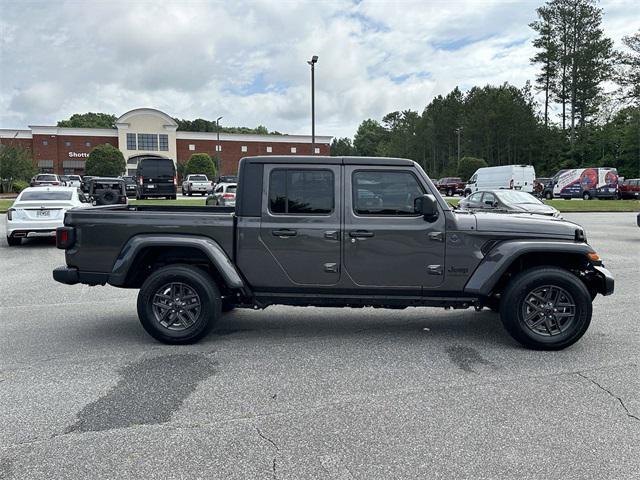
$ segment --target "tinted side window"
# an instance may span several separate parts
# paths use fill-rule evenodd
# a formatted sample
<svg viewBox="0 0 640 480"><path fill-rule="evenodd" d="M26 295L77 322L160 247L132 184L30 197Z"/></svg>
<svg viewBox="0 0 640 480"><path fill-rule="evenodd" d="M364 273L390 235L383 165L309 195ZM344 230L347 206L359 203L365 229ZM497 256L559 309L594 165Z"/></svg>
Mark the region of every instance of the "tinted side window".
<svg viewBox="0 0 640 480"><path fill-rule="evenodd" d="M334 208L334 180L332 171L322 170L309 170L279 169L271 171L269 189L269 208L272 213L283 214L330 214Z"/></svg>
<svg viewBox="0 0 640 480"><path fill-rule="evenodd" d="M483 199L483 203L486 205L492 205L496 202L496 198L494 194L492 193L487 193L489 192L485 193Z"/></svg>
<svg viewBox="0 0 640 480"><path fill-rule="evenodd" d="M358 171L353 174L352 182L353 200L353 208L355 213L361 215L416 215L414 204L415 199L423 195L424 191L414 175L406 171Z"/></svg>

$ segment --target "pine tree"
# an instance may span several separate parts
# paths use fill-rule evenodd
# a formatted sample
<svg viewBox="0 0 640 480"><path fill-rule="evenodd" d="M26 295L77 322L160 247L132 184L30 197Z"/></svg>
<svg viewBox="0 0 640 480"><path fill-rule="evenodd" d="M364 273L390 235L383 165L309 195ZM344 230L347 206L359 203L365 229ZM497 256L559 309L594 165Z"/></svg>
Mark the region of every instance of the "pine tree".
<svg viewBox="0 0 640 480"><path fill-rule="evenodd" d="M531 60L532 63L541 65L541 71L536 77L536 90L539 92L544 92L544 125L548 126L549 106L551 98L553 84L557 81L559 53L559 44L556 32L554 28L553 14L553 10L546 5L537 9L539 20L529 24L531 28L538 32L538 36L533 43L534 47L540 50Z"/></svg>

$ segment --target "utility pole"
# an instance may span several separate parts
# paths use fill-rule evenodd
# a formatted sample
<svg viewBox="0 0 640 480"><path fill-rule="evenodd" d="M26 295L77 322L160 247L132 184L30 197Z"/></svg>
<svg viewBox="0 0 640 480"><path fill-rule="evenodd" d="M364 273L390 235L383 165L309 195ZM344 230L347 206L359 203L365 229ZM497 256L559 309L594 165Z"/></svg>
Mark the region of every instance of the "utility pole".
<svg viewBox="0 0 640 480"><path fill-rule="evenodd" d="M460 139L462 127L458 127L456 130L457 136L457 159L458 165L460 162Z"/></svg>
<svg viewBox="0 0 640 480"><path fill-rule="evenodd" d="M219 153L221 149L220 144L220 133L219 122L223 117L224 116L219 116L216 120L216 130L217 134L216 151L215 155L216 163L216 168L218 176L219 178L220 174L220 158Z"/></svg>
<svg viewBox="0 0 640 480"><path fill-rule="evenodd" d="M311 66L311 105L312 113L311 111L312 123L312 155L316 154L315 153L315 82L314 75L315 65L318 60L318 55L313 55L311 60L306 62Z"/></svg>

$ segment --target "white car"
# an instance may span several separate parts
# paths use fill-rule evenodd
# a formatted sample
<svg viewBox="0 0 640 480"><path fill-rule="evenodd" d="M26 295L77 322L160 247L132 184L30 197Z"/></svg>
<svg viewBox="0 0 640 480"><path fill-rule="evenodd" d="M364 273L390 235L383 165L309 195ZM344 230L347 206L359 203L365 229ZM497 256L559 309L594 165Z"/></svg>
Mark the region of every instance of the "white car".
<svg viewBox="0 0 640 480"><path fill-rule="evenodd" d="M21 245L22 238L49 236L55 236L55 231L57 227L63 226L64 216L66 211L73 208L83 208L90 207L91 203L79 189L71 187L61 187L44 186L26 188L18 196L13 204L8 210L6 218L6 227L7 243L11 246Z"/></svg>
<svg viewBox="0 0 640 480"><path fill-rule="evenodd" d="M219 206L224 206L235 207L236 197L237 183L218 183L214 189L212 197L207 202L207 204L211 204Z"/></svg>
<svg viewBox="0 0 640 480"><path fill-rule="evenodd" d="M61 176L60 178L62 182L63 180L64 185L68 187L81 188L82 184L82 180L80 176L78 175L70 175L66 176Z"/></svg>

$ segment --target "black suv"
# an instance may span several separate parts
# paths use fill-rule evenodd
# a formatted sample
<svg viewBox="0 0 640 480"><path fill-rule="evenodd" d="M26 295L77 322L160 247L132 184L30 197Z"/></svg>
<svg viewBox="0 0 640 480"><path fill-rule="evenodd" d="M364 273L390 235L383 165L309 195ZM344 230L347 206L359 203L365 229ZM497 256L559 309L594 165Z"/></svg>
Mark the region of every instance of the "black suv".
<svg viewBox="0 0 640 480"><path fill-rule="evenodd" d="M88 181L88 192L89 196L95 205L106 205L127 204L127 197L125 187L125 182L122 178L94 177Z"/></svg>

